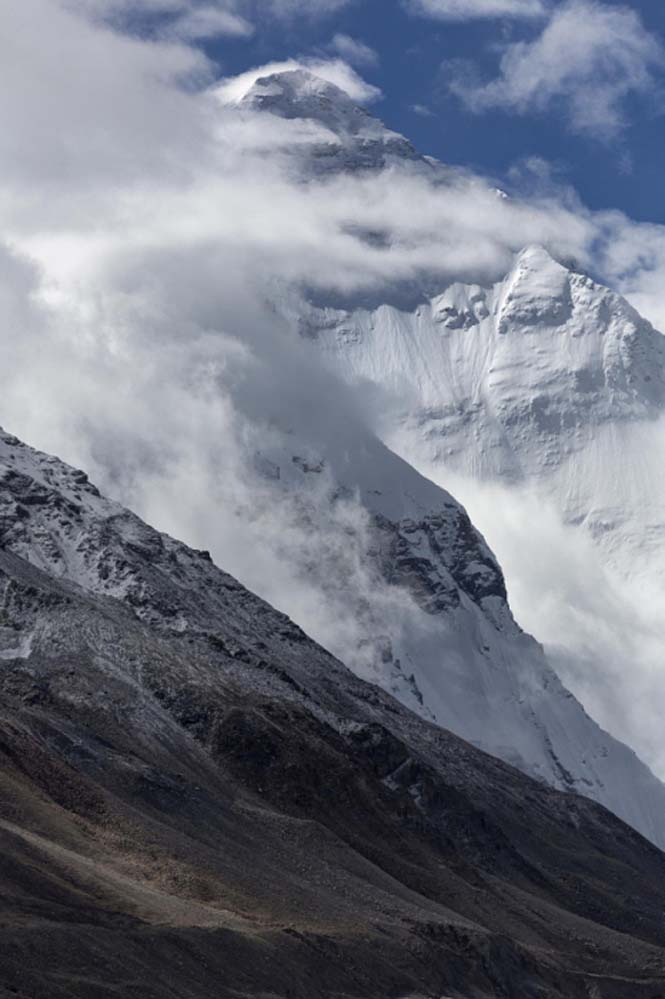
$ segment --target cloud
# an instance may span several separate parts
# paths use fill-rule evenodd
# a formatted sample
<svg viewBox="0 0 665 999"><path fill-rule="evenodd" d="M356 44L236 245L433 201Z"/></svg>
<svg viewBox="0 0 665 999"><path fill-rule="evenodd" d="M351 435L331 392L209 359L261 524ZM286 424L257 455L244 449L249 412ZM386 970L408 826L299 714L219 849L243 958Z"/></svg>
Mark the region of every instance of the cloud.
<svg viewBox="0 0 665 999"><path fill-rule="evenodd" d="M606 216L602 239L598 254L598 265L607 282L629 298L632 304L660 330L665 332L665 226L646 223L634 224L616 211Z"/></svg>
<svg viewBox="0 0 665 999"><path fill-rule="evenodd" d="M504 17L521 19L538 17L545 14L548 6L544 0L404 0L407 9L419 15L447 21L463 21Z"/></svg>
<svg viewBox="0 0 665 999"><path fill-rule="evenodd" d="M411 106L411 110L420 117L433 117L434 115L431 109L426 106L422 104L416 103Z"/></svg>
<svg viewBox="0 0 665 999"><path fill-rule="evenodd" d="M330 44L330 48L334 51L344 60L349 63L361 66L368 66L370 67L378 65L379 59L377 52L366 44L343 33L337 33L333 38Z"/></svg>
<svg viewBox="0 0 665 999"><path fill-rule="evenodd" d="M136 26L144 33L152 31L158 37L190 42L218 36L249 37L254 33L256 26L271 20L288 21L298 18L316 19L336 13L353 0L206 0L116 0L54 0L74 13L82 14L130 32Z"/></svg>
<svg viewBox="0 0 665 999"><path fill-rule="evenodd" d="M354 1L352 0L263 0L269 12L275 16L288 19L296 17L310 17L314 18L326 16L336 13Z"/></svg>
<svg viewBox="0 0 665 999"><path fill-rule="evenodd" d="M219 563L295 617L311 632L351 662L359 639L351 609L370 597L378 621L408 622L411 609L393 589L381 589L363 561L369 542L364 511L352 500L332 505L313 490L295 500L268 475L284 442L301 435L313 452L327 453L364 437L376 416L376 399L347 390L326 373L316 352L289 318L307 288L326 299L365 296L380 300L404 284L415 295L458 279L490 282L505 273L514 252L529 243L543 243L560 256L574 256L638 298L651 315L665 309L665 228L636 225L619 213L592 214L560 197L556 189L521 200L498 198L492 184L461 171L437 172L412 161L377 173L294 179L293 160L302 144L322 142L311 124L245 113L219 101L214 69L194 45L132 36L107 18L44 0L23 0L5 10L0 50L5 86L0 93L0 308L0 422L27 440L89 469L101 486L162 528L214 553ZM307 64L362 99L369 86L339 59ZM228 100L236 99L273 65L223 83ZM354 580L349 586L323 581L315 566L331 566L333 580ZM382 240L363 240L358 232L381 232ZM629 731L637 738L639 715Z"/></svg>
<svg viewBox="0 0 665 999"><path fill-rule="evenodd" d="M157 28L165 28L179 20L184 21L188 19L194 24L197 20L215 22L220 25L226 25L225 33L242 34L248 23L241 15L248 7L244 0L173 0L54 0L62 7L75 14L82 14L98 21L105 21L114 26L131 32L133 25L139 25L142 32L151 21ZM191 39L205 36L189 35Z"/></svg>
<svg viewBox="0 0 665 999"><path fill-rule="evenodd" d="M66 188L80 195L80 206L89 186L110 191L109 182L128 183L152 170L185 170L184 158L192 160L185 147L190 143L204 157L209 135L203 105L192 94L211 81L214 67L198 49L178 43L144 42L115 30L107 24L79 16L65 6L45 0L24 0L3 14L5 28L0 35L0 56L5 84L0 91L0 154L3 186L21 185L21 198L30 201L38 190L43 195ZM58 212L58 202L53 200L47 214ZM42 210L48 200L39 198Z"/></svg>
<svg viewBox="0 0 665 999"><path fill-rule="evenodd" d="M181 14L164 26L161 33L164 38L188 42L223 36L246 38L250 37L254 31L253 25L244 18L235 13L217 6L206 5L192 8Z"/></svg>
<svg viewBox="0 0 665 999"><path fill-rule="evenodd" d="M665 636L662 608L664 594L651 577L649 585L607 568L598 547L578 528L563 524L559 513L544 495L547 489L503 487L445 474L439 469L428 470L464 503L474 523L489 541L506 575L512 609L521 625L540 639L562 680L601 725L634 748L661 778L665 778L665 746L662 735L662 717L665 689L662 672L662 652ZM662 420L646 427L635 426L635 436L647 437L656 463L665 457L665 424Z"/></svg>
<svg viewBox="0 0 665 999"><path fill-rule="evenodd" d="M520 41L507 44L501 58L499 76L488 82L480 82L461 64L449 66L449 72L456 74L449 87L472 111L483 112L498 108L522 114L537 113L560 109L570 130L607 140L625 127L624 102L632 95L652 95L658 88L657 75L665 65L665 50L659 41L645 29L637 12L625 7L606 6L589 0L570 0L555 10L540 36L533 41Z"/></svg>
<svg viewBox="0 0 665 999"><path fill-rule="evenodd" d="M276 73L304 68L341 89L357 103L369 103L381 97L380 89L362 79L351 66L340 59L323 59L315 57L298 57L300 58L271 63L251 69L239 75L220 81L216 89L216 93L220 101L225 104L233 104L239 102L259 79Z"/></svg>

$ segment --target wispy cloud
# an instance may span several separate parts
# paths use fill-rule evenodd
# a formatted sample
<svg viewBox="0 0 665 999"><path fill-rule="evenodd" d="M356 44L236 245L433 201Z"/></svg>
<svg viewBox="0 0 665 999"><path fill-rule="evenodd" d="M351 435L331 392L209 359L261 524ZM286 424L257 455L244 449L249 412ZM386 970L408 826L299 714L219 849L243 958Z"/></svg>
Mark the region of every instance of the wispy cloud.
<svg viewBox="0 0 665 999"><path fill-rule="evenodd" d="M626 125L624 106L627 98L636 94L650 96L657 88L657 75L665 66L665 50L660 42L646 30L637 12L625 7L612 7L589 0L571 0L556 9L541 34L534 40L509 43L503 50L498 77L487 82L479 81L472 68L462 64L449 64L450 87L472 111L483 112L496 108L510 110L520 114L537 113L560 108L570 129L600 138L611 138Z"/></svg>
<svg viewBox="0 0 665 999"><path fill-rule="evenodd" d="M249 37L260 24L267 21L291 21L297 18L317 19L337 13L354 0L54 0L57 4L75 13L82 13L122 28L128 28L140 21L143 32L153 27L159 37L191 41L218 36Z"/></svg>
<svg viewBox="0 0 665 999"><path fill-rule="evenodd" d="M323 17L337 12L350 4L354 0L262 0L266 7L273 15L284 18L303 17Z"/></svg>
<svg viewBox="0 0 665 999"><path fill-rule="evenodd" d="M251 69L239 75L220 81L216 89L216 94L222 103L233 104L242 99L258 79L281 72L304 68L341 89L357 103L365 104L376 100L382 96L380 89L364 80L354 69L341 59L331 59L301 56L297 59L275 62Z"/></svg>
<svg viewBox="0 0 665 999"><path fill-rule="evenodd" d="M454 21L461 21L507 17L521 19L538 17L545 14L548 6L545 0L404 0L406 8L416 14L441 20Z"/></svg>
<svg viewBox="0 0 665 999"><path fill-rule="evenodd" d="M231 37L248 38L254 33L254 27L247 19L232 11L219 6L205 5L193 7L184 11L168 22L162 29L161 33L164 38L189 42L193 42L209 38L226 36Z"/></svg>
<svg viewBox="0 0 665 999"><path fill-rule="evenodd" d="M333 38L330 44L330 49L335 52L343 59L352 64L364 67L369 67L376 66L379 61L378 53L368 45L346 34L341 33L337 33Z"/></svg>

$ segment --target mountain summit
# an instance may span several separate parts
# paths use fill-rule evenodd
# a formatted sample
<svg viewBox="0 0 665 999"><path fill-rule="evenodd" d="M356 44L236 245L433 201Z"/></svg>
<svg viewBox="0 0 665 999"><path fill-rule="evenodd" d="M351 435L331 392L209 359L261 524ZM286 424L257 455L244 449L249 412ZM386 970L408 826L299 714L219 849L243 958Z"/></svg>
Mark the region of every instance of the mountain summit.
<svg viewBox="0 0 665 999"><path fill-rule="evenodd" d="M303 118L319 122L336 134L359 135L378 137L389 133L384 125L358 105L341 88L303 68L279 72L258 78L239 102L239 108L263 111L285 118Z"/></svg>
<svg viewBox="0 0 665 999"><path fill-rule="evenodd" d="M283 119L306 122L317 127L319 133L312 135L309 147L301 148L301 155L306 156L310 169L316 173L338 171L377 170L394 161L414 163L429 167L406 138L390 130L378 119L360 107L338 86L322 79L306 69L302 68L275 73L259 78L236 104L240 111L264 112Z"/></svg>
<svg viewBox="0 0 665 999"><path fill-rule="evenodd" d="M665 577L661 556L665 522L661 469L665 437L657 433L657 421L665 412L665 339L624 298L579 272L558 263L543 247L533 246L519 253L505 279L490 287L455 283L409 313L386 305L373 310L338 311L332 323L330 311L318 312L308 313L308 327L339 372L350 382L369 380L409 401L392 422L387 438L408 461L485 481L534 486L559 508L564 522L584 525L605 552L609 562L628 574L651 572Z"/></svg>

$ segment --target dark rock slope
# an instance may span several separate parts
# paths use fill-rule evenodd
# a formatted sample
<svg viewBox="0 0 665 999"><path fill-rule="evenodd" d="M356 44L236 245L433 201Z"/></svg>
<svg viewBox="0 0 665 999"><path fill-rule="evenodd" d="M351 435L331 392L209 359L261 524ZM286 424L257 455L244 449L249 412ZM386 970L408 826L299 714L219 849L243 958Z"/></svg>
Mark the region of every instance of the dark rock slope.
<svg viewBox="0 0 665 999"><path fill-rule="evenodd" d="M458 999L660 999L665 996L665 856L597 804L549 789L414 715L380 690L360 681L289 621L215 567L208 558L150 529L121 508L102 500L83 475L4 436L0 495L0 999L169 999L454 997Z"/></svg>

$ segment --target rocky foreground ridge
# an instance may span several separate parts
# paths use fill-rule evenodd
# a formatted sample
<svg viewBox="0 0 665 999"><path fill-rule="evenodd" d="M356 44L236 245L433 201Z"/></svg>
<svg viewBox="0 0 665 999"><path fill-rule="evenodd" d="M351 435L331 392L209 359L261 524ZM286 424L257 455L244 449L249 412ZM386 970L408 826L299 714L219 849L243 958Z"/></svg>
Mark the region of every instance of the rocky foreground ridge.
<svg viewBox="0 0 665 999"><path fill-rule="evenodd" d="M209 557L156 532L121 507L103 499L83 474L2 435L0 491L0 998L11 997L285 997L450 996L459 999L523 996L527 999L653 999L665 995L665 855L601 807L580 796L554 791L410 712L382 690L357 678L293 624L212 564Z"/></svg>

